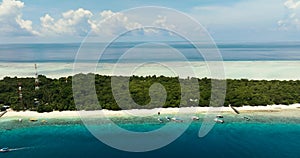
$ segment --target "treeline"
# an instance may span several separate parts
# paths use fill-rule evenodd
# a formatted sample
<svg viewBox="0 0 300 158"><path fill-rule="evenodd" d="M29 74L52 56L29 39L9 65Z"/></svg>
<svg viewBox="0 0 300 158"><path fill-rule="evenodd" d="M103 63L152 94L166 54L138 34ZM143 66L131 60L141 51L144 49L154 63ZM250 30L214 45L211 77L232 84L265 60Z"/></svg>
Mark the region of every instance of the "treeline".
<svg viewBox="0 0 300 158"><path fill-rule="evenodd" d="M10 105L15 110L23 110L27 109L41 112L57 110L61 111L66 110L92 110L103 109L116 110L138 108L173 107L192 106L211 106L210 103L212 101L213 106L227 106L230 104L234 106L240 106L247 105L254 106L263 105L300 103L300 81L280 81L274 80L270 81L262 80L250 80L244 79L238 80L226 79L226 92L225 101L215 102L211 100L211 95L212 80L207 78L199 79L194 78L184 79L180 79L176 77L153 76L141 77L136 76L128 77L114 77L89 74L79 74L74 76L76 83L72 88L72 77L56 79L51 79L41 75L39 77L39 90L35 90L35 83L34 78L14 78L6 77L0 81L0 98L6 105ZM22 84L22 100L19 99L18 88L18 84ZM223 86L217 84L216 89L221 92L225 91ZM93 88L94 88L98 99L95 102L94 98ZM77 88L73 95L73 87ZM163 86L161 86L154 83L159 83ZM125 81L129 79L129 84ZM112 80L114 87L112 89ZM75 107L74 96L76 101ZM38 105L36 100L39 101Z"/></svg>

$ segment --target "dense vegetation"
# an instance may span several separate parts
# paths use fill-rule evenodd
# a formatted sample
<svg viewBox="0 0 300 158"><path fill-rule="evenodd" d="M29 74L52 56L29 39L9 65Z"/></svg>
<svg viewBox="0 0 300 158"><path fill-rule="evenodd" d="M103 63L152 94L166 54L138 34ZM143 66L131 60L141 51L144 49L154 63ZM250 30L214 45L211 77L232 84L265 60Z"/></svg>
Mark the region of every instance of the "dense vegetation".
<svg viewBox="0 0 300 158"><path fill-rule="evenodd" d="M80 74L75 77L82 78L82 86L87 87L86 90L81 91L74 94L76 96L84 95L85 97L76 103L77 108L86 110L105 109L115 110L136 108L128 98L129 97L143 108L153 108L157 106L155 101L150 105L146 105L152 101L149 95L149 89L152 84L159 83L163 85L167 95L163 107L196 106L209 106L211 98L211 84L212 80L207 78L199 79L181 79L174 77L155 76L141 77L134 76L130 77L113 77L116 79L129 79L129 89L130 95L126 95L126 84L119 83L120 90L116 95L126 104L119 107L112 93L111 83L112 77L89 74L88 75ZM56 79L51 79L41 75L40 74L39 79L40 90L34 90L34 78L14 78L6 77L0 81L0 100L9 105L15 110L23 110L25 109L36 110L40 112L56 110L62 111L65 110L76 110L73 96L72 85L72 77ZM233 80L229 79L225 81L227 85L226 96L224 106L228 106L230 104L234 106L250 105L251 106L278 104L291 104L300 102L300 81L280 81L274 80L270 81L260 80L262 81L244 79L240 80ZM89 93L89 85L94 85L93 83L84 83L87 76L94 77L96 91L100 105L93 102ZM184 84L189 80L195 80L199 85L199 87L187 87L185 91L188 95L182 96L180 84ZM162 91L159 89L153 91L153 96L159 98L158 102L165 99ZM22 90L23 98L21 102L18 96L18 83L22 83ZM34 101L35 97L39 102L38 106ZM198 96L197 89L200 93L200 97ZM199 97L199 100L192 100Z"/></svg>

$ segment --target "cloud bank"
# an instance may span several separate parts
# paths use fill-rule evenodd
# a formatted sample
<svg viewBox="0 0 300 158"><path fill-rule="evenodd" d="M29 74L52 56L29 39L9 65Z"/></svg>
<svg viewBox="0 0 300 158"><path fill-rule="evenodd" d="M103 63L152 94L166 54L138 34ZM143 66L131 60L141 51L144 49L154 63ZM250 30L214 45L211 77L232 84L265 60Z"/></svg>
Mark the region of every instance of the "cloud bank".
<svg viewBox="0 0 300 158"><path fill-rule="evenodd" d="M114 36L127 31L143 27L142 24L128 18L124 13L120 12L114 12L110 10L105 10L101 12L95 14L88 10L81 8L75 10L71 10L61 13L58 18L55 18L51 15L47 13L43 16L39 18L39 23L33 24L34 23L30 20L23 19L22 10L25 6L24 2L17 0L3 0L0 4L0 35L11 36L24 36L47 37L59 37L63 36L84 37L90 32L96 35L109 36ZM153 21L153 25L168 29L176 27L168 24L165 17L158 16L156 20ZM152 30L144 30L146 33Z"/></svg>
<svg viewBox="0 0 300 158"><path fill-rule="evenodd" d="M107 36L112 37L131 30L144 27L143 22L150 19L145 17L147 14L130 15L122 12L115 12L109 9L98 12L94 12L85 8L81 8L65 9L57 14L46 12L40 15L33 16L28 19L27 11L32 8L26 8L26 4L20 0L0 0L0 39L5 41L8 40L15 42L15 40L24 41L28 39L39 42L40 40L51 41L70 39L76 41L81 40L89 33L103 37ZM251 41L259 39L267 40L284 37L289 40L292 39L290 33L300 33L300 0L267 0L263 1L259 0L251 1L239 1L232 3L211 4L207 5L201 3L197 6L190 6L190 10L186 11L200 22L209 32L215 39L220 39L224 41L233 40L242 40L247 39ZM193 30L189 30L185 28L189 24L181 24L182 19L170 16L162 16L163 14L147 21L148 24L169 30L176 28L182 31L188 31L193 34ZM172 36L172 34L152 29L143 29L139 34L146 35L156 35L164 37ZM171 19L179 22L175 25L167 22Z"/></svg>
<svg viewBox="0 0 300 158"><path fill-rule="evenodd" d="M1 4L0 5L0 31L2 35L10 35L8 34L17 35L27 36L30 35L39 35L38 31L33 30L32 23L32 21L23 19L22 10L24 7L24 3L20 1L16 0L3 0Z"/></svg>

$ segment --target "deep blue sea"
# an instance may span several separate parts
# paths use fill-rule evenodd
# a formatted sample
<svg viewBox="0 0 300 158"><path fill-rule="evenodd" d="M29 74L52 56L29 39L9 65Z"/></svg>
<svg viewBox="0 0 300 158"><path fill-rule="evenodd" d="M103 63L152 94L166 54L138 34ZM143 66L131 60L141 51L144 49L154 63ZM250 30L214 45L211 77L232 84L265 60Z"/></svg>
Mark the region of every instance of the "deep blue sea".
<svg viewBox="0 0 300 158"><path fill-rule="evenodd" d="M170 157L174 158L181 157L234 157L238 158L243 157L300 157L300 152L299 148L300 142L300 120L296 119L276 118L277 119L259 117L248 122L239 120L239 118L234 116L225 116L226 123L222 124L216 124L210 133L206 136L202 138L198 138L198 132L201 125L201 121L192 123L186 131L177 140L162 148L153 151L137 153L121 151L110 147L95 138L85 127L79 120L73 121L60 120L50 121L46 124L38 123L19 123L16 121L1 122L0 133L0 146L7 146L18 150L7 153L0 153L0 158L54 158L62 158L67 157L76 158L80 158L84 157L89 158L102 157L100 158L123 157L130 157L134 158L145 157ZM155 119L141 123L127 123L120 120L119 126L131 130L137 129L150 130L161 127L165 124L158 123ZM172 125L175 129L184 123L172 123ZM109 124L102 124L103 128L109 128ZM126 120L134 122L134 118Z"/></svg>
<svg viewBox="0 0 300 158"><path fill-rule="evenodd" d="M300 60L300 42L279 42L275 43L221 43L217 44L224 61L263 61L286 60ZM0 44L0 62L72 62L74 61L79 48L81 44L79 43L71 43L67 44ZM120 43L114 43L110 45L103 43L94 43L84 44L84 48L81 53L85 54L86 58L81 60L91 61L96 60L101 49L106 48L100 62L106 62L110 63L115 62L127 51L133 48L138 52L143 52L149 56L149 54L155 52L152 56L161 56L161 61L176 61L177 59L172 57L167 52L168 47L148 45L138 46L142 43L134 42L124 42ZM190 61L203 61L203 56L198 53L192 44L180 42L168 42L167 45L177 50L182 54ZM210 49L204 44L199 44L200 48ZM137 59L132 59L127 62L131 62ZM142 58L138 59L142 61Z"/></svg>

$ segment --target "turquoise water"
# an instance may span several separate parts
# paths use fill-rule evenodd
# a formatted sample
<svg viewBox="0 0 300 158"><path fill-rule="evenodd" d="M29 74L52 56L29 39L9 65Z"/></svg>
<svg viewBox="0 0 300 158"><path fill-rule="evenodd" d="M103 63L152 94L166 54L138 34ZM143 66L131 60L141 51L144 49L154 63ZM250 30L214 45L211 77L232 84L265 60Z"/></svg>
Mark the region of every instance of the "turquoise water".
<svg viewBox="0 0 300 158"><path fill-rule="evenodd" d="M257 157L300 157L300 152L299 148L300 142L300 120L296 118L289 121L284 118L282 119L278 118L271 120L273 122L263 122L264 119L247 121L236 120L236 117L229 117L224 124L217 124L209 134L203 138L198 138L198 132L202 122L193 122L183 135L169 145L157 150L143 153L133 153L121 151L110 147L97 140L85 127L79 120L50 120L46 123L31 123L27 122L19 123L16 121L2 121L0 128L0 147L7 146L13 148L20 149L15 151L7 153L0 153L0 157L11 158L20 158L24 157L37 158L70 157L74 158L89 157L100 157L104 158L109 157ZM114 121L122 127L130 130L141 129L150 131L161 127L164 125L148 118L147 121L134 123L135 119L126 118L130 121L123 121L117 122L123 118L116 118ZM172 126L177 127L182 125L182 123L172 123ZM101 124L103 129L110 124Z"/></svg>
<svg viewBox="0 0 300 158"><path fill-rule="evenodd" d="M226 116L226 124L217 124L209 134L203 138L198 138L198 133L201 126L201 122L193 122L183 135L169 145L157 150L143 153L133 153L121 151L108 146L96 139L85 127L80 120L47 120L48 122L43 124L39 122L33 123L22 121L24 122L20 123L14 120L10 121L4 121L0 119L0 147L9 147L16 150L8 153L0 153L0 158L63 158L67 157L74 158L90 158L99 157L103 158L128 157L137 158L158 157L166 157L170 158L183 157L277 157L300 157L300 118L264 117L253 118L248 122L239 120L236 117ZM0 44L0 62L73 62L80 44ZM261 60L265 61L286 60L300 60L300 42L295 43L231 44L218 44L222 56L225 61L254 61ZM157 129L165 125L158 123L157 119L149 118L138 119L134 118L115 118L114 121L121 127L129 130L142 132ZM107 50L103 57L103 62L113 63L117 61L124 52L135 45L135 43L118 43ZM194 49L191 45L179 43L170 43L172 47L177 49L190 61L202 61L203 59ZM97 44L91 44L86 53L93 58L99 54L99 48ZM154 52L160 52L163 56L164 48L146 48ZM181 123L172 123L173 129L182 125ZM174 59L169 58L162 58L163 61L174 61ZM102 124L100 128L108 128L109 124Z"/></svg>

